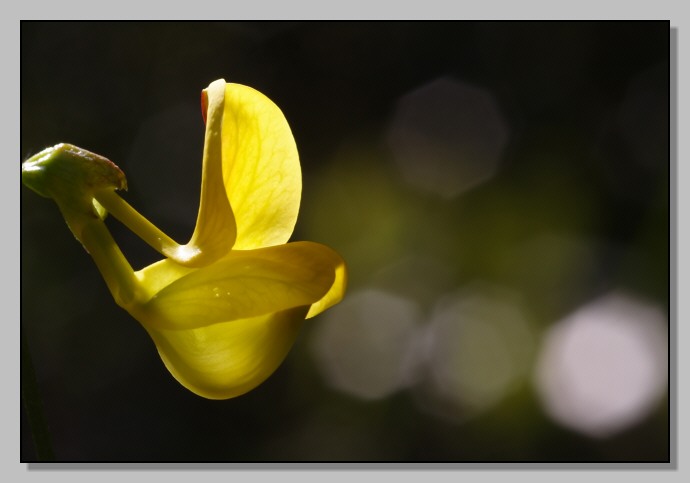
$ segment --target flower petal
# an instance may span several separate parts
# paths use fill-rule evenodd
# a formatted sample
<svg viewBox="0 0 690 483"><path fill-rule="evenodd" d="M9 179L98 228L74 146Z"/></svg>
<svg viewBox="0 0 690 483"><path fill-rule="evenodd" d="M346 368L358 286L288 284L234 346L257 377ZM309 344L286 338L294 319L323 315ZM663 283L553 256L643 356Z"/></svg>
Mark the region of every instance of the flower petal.
<svg viewBox="0 0 690 483"><path fill-rule="evenodd" d="M201 396L211 399L226 399L241 395L256 387L272 374L284 359L292 346L304 319L308 307L297 307L278 313L231 321L191 330L162 330L147 328L156 345L163 362L174 377L189 390Z"/></svg>
<svg viewBox="0 0 690 483"><path fill-rule="evenodd" d="M184 265L197 267L206 265L220 258L232 249L236 236L235 218L227 196L223 178L223 140L225 108L225 81L221 79L210 84L202 93L202 110L206 124L202 171L202 182L200 203L196 226L189 243L168 251L164 251L165 255Z"/></svg>
<svg viewBox="0 0 690 483"><path fill-rule="evenodd" d="M135 275L142 289L142 295L138 303L144 303L151 299L154 295L168 285L188 274L197 270L197 269L181 265L170 259L163 259L148 266L136 272Z"/></svg>
<svg viewBox="0 0 690 483"><path fill-rule="evenodd" d="M292 234L298 213L302 188L300 164L294 138L282 112L270 99L252 88L237 84L226 84L225 94L222 139L223 173L227 195L234 213L237 229L237 237L233 248L239 250L258 248L286 243Z"/></svg>
<svg viewBox="0 0 690 483"><path fill-rule="evenodd" d="M346 290L347 280L347 269L344 260L341 259L339 264L334 267L335 271L335 276L334 281L327 293L317 302L312 304L306 316L307 319L316 316L330 307L340 302L343 298Z"/></svg>
<svg viewBox="0 0 690 483"><path fill-rule="evenodd" d="M149 274L145 268L138 274L144 284L157 288L164 285L148 302L130 308L130 313L148 328L172 330L183 330L201 327L237 319L259 316L301 306L309 306L320 301L332 288L336 279L336 269L344 263L338 254L326 246L310 242L296 242L288 244L247 251L232 251L225 257L210 265L185 274L173 265L154 265L154 273Z"/></svg>

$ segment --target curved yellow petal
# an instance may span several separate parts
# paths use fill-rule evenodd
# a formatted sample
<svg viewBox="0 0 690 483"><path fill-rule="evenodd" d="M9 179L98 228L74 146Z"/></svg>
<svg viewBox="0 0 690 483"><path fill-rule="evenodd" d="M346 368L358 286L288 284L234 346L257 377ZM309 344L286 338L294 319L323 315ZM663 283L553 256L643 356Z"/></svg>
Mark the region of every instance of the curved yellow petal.
<svg viewBox="0 0 690 483"><path fill-rule="evenodd" d="M188 330L162 330L147 328L166 367L181 384L194 393L210 399L226 399L241 395L253 389L267 379L283 361L293 344L304 319L307 307L297 307L283 312L216 324L206 327Z"/></svg>
<svg viewBox="0 0 690 483"><path fill-rule="evenodd" d="M337 267L342 264L342 259L332 250L326 246L310 242L296 242L278 246L246 251L232 251L225 257L208 266L190 272L186 274L176 265L158 265L150 273L145 270L139 276L143 284L152 287L149 293L156 292L149 301L128 309L132 315L147 327L170 330L183 330L202 327L230 320L259 316L301 306L308 306L321 300L329 291L334 284Z"/></svg>
<svg viewBox="0 0 690 483"><path fill-rule="evenodd" d="M343 259L334 267L335 273L334 281L327 293L317 302L312 304L306 316L307 319L316 316L330 307L340 302L343 298L346 290L347 282L347 268Z"/></svg>
<svg viewBox="0 0 690 483"><path fill-rule="evenodd" d="M277 245L287 242L293 231L299 208L302 186L299 159L295 141L284 115L274 103L261 93L247 86L227 83L225 93L222 140L223 172L227 195L234 213L237 229L237 236L233 249L244 250Z"/></svg>
<svg viewBox="0 0 690 483"><path fill-rule="evenodd" d="M186 244L163 252L167 256L186 266L198 267L206 265L220 258L232 249L236 236L235 218L227 196L223 178L223 148L226 82L221 79L212 83L202 91L202 109L206 124L202 171L202 182L200 203L196 226L190 241Z"/></svg>

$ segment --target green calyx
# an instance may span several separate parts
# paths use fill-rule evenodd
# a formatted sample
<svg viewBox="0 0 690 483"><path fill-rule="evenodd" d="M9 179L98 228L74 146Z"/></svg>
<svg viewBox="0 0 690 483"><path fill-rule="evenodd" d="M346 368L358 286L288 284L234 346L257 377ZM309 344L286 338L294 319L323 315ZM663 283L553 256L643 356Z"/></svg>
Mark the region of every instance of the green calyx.
<svg viewBox="0 0 690 483"><path fill-rule="evenodd" d="M62 143L46 149L31 157L22 164L22 183L42 196L55 200L72 231L79 238L84 224L95 218L103 219L106 213L100 204L95 199L96 195L108 191L126 189L127 185L124 173L113 163L104 157L69 144Z"/></svg>

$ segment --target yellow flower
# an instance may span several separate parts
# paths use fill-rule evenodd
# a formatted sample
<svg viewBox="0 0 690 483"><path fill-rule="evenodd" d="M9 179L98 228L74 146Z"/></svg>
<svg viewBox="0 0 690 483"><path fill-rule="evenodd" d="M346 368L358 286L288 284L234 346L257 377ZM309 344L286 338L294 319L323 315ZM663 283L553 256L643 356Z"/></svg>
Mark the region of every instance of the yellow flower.
<svg viewBox="0 0 690 483"><path fill-rule="evenodd" d="M126 187L124 176L109 160L64 143L40 153L23 163L23 182L40 194L55 199L71 230L94 259L117 303L135 317L151 336L166 367L179 382L193 392L209 399L233 398L256 387L275 371L288 353L305 318L313 317L341 300L345 292L346 268L341 256L322 244L303 241L287 243L295 227L301 194L301 173L295 141L281 110L266 97L252 88L217 80L202 92L202 110L206 123L201 198L196 227L188 244L178 245L127 204L114 191ZM116 245L102 220L108 211L167 257L135 273Z"/></svg>

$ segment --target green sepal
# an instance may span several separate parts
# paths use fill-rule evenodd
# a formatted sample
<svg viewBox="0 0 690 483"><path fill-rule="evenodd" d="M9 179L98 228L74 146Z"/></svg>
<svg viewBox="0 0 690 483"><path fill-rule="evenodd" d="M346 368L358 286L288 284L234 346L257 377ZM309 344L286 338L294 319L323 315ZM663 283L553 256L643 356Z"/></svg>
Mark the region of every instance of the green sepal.
<svg viewBox="0 0 690 483"><path fill-rule="evenodd" d="M54 199L58 205L70 228L77 238L81 239L81 230L85 222L95 218L104 219L106 212L94 199L96 193L108 190L121 190L127 188L126 178L120 168L104 157L69 144L60 143L31 157L22 164L22 183L41 196Z"/></svg>

